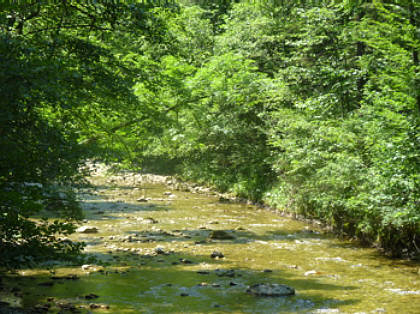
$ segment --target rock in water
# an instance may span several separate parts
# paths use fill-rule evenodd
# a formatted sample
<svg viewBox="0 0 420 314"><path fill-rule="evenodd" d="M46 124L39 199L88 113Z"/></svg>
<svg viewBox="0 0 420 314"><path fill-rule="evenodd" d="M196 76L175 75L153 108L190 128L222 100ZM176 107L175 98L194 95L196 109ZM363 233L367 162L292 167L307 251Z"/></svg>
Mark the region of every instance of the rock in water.
<svg viewBox="0 0 420 314"><path fill-rule="evenodd" d="M94 299L99 297L99 296L92 293L91 293L87 295L86 294L85 299Z"/></svg>
<svg viewBox="0 0 420 314"><path fill-rule="evenodd" d="M158 254L165 254L165 252L163 248L161 247L156 247L154 250L155 253Z"/></svg>
<svg viewBox="0 0 420 314"><path fill-rule="evenodd" d="M221 230L214 230L209 234L209 238L211 239L222 240L228 240L235 239L235 237L225 231Z"/></svg>
<svg viewBox="0 0 420 314"><path fill-rule="evenodd" d="M96 227L88 226L83 226L78 228L77 227L76 232L81 233L98 233L98 229Z"/></svg>
<svg viewBox="0 0 420 314"><path fill-rule="evenodd" d="M213 251L211 255L209 256L212 258L224 258L224 254L219 251Z"/></svg>
<svg viewBox="0 0 420 314"><path fill-rule="evenodd" d="M259 283L261 284L256 284L249 287L246 291L249 293L257 296L270 297L290 296L295 294L295 292L294 288L281 284Z"/></svg>

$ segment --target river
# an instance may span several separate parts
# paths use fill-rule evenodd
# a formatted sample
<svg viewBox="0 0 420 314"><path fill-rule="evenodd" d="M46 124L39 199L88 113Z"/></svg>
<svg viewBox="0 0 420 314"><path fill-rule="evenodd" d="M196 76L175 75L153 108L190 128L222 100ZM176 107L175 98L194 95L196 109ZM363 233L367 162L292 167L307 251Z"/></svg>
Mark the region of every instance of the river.
<svg viewBox="0 0 420 314"><path fill-rule="evenodd" d="M3 284L8 287L1 292L2 300L23 308L54 313L90 312L113 313L414 313L420 313L420 265L414 262L386 258L374 249L361 247L355 243L341 240L315 226L281 216L272 211L241 203L227 201L211 193L195 193L168 188L158 176L145 177L131 173L108 176L101 170L90 178L94 188L81 190L79 195L86 217L83 226L87 227L72 235L71 240L84 240L87 245L85 251L91 258L83 267L51 262L35 269L22 269L3 278ZM293 288L296 295L277 297L260 296L250 293L249 287L256 284L282 284Z"/></svg>

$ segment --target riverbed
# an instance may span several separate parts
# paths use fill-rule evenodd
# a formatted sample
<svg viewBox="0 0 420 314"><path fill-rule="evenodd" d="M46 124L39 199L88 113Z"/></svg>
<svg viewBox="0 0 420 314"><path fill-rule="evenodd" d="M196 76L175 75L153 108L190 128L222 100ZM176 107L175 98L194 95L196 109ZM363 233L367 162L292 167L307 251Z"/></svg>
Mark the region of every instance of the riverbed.
<svg viewBox="0 0 420 314"><path fill-rule="evenodd" d="M385 258L375 249L361 247L356 243L341 240L314 225L283 217L272 211L243 203L235 202L208 191L188 191L168 186L168 178L127 173L109 175L99 167L90 178L92 188L80 189L79 196L86 218L78 232L70 236L71 240L86 241L85 253L91 258L83 265L76 266L52 262L36 269L24 269L8 274L3 283L6 287L1 294L1 300L19 308L55 313L88 312L116 313L420 313L420 264L410 261ZM256 284L280 284L293 288L296 294L289 296L261 296L250 293L249 287Z"/></svg>

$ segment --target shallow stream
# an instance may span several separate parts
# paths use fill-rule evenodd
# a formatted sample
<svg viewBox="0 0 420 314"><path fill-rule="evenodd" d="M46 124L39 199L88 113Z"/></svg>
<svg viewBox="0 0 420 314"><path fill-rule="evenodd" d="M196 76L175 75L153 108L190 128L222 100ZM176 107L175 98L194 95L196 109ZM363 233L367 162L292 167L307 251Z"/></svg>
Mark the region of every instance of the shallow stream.
<svg viewBox="0 0 420 314"><path fill-rule="evenodd" d="M220 200L220 196L171 190L163 182L153 183L138 175L129 174L109 176L100 171L90 178L95 188L82 191L80 195L86 217L84 224L94 233L75 233L70 239L87 241L86 253L96 258L81 267L51 264L39 269L26 269L7 276L3 283L8 287L1 292L1 300L24 308L66 313L76 312L129 313L392 313L420 313L420 265L408 261L387 259L373 249L362 248L353 243L339 240L315 227L254 206ZM271 283L284 284L294 288L296 292L295 296L275 297L256 296L247 292L248 286L259 283ZM225 232L214 233L213 229Z"/></svg>

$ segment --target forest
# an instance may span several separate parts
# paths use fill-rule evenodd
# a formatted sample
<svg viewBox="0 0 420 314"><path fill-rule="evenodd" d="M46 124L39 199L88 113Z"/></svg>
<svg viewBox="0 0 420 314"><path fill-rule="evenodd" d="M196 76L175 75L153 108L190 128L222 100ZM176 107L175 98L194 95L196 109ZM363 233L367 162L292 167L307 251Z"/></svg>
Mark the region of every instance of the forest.
<svg viewBox="0 0 420 314"><path fill-rule="evenodd" d="M420 251L420 2L413 0L266 0L88 1L41 1L1 1L0 10L0 265L8 266L41 260L46 257L76 259L84 244L62 240L61 236L71 234L82 217L74 190L85 184L83 166L86 160L98 160L125 169L174 174L182 180L194 182L296 215L321 221L332 228L339 236L356 239L362 244L376 247L389 256L418 259Z"/></svg>

